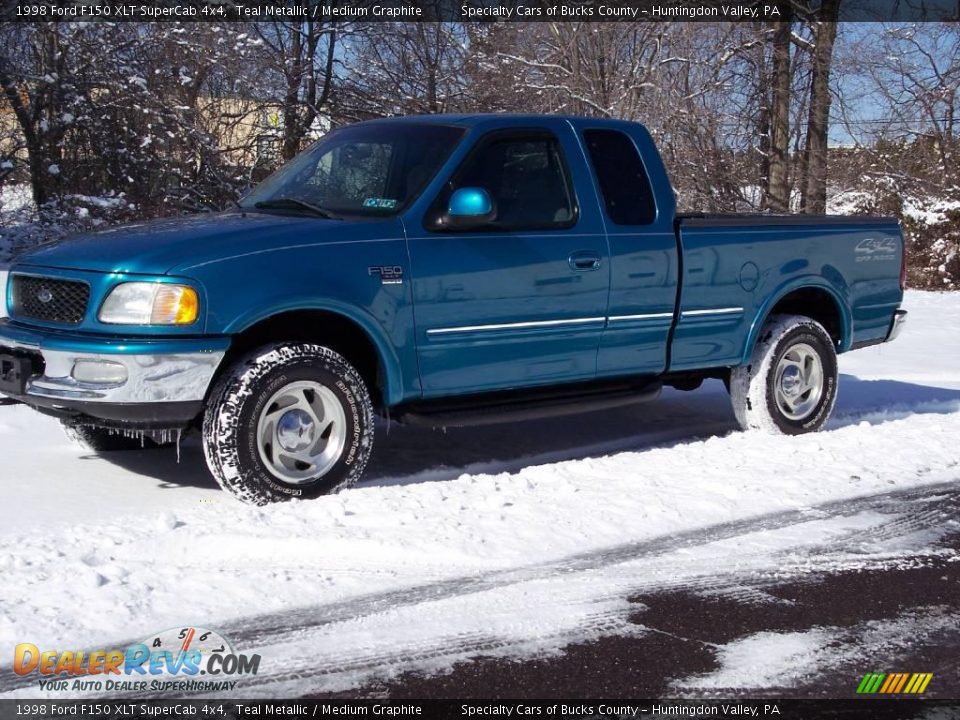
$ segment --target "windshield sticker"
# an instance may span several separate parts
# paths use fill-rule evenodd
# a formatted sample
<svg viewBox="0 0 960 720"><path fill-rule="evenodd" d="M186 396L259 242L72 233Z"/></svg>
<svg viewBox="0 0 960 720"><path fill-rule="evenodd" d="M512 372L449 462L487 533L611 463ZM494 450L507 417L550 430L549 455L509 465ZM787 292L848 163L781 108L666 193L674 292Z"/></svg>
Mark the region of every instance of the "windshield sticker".
<svg viewBox="0 0 960 720"><path fill-rule="evenodd" d="M397 200L388 198L382 198L372 197L370 198L366 198L363 202L363 207L367 208L388 209L394 209L397 205Z"/></svg>

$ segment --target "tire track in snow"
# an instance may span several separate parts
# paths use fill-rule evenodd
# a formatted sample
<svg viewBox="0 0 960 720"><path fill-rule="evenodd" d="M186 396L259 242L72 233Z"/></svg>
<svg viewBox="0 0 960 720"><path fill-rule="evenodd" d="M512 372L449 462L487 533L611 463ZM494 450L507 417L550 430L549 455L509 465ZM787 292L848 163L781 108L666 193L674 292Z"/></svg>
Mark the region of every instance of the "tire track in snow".
<svg viewBox="0 0 960 720"><path fill-rule="evenodd" d="M830 502L813 508L786 511L744 519L584 553L545 563L444 580L403 589L351 598L333 603L246 619L223 626L222 631L241 645L256 645L280 641L287 635L301 635L303 631L407 606L487 591L536 580L548 579L558 575L596 570L630 561L654 557L677 550L693 548L751 533L780 529L826 516L848 516L868 510L902 512L903 503L916 501L932 495L949 497L955 513L960 501L960 492L955 481L885 494ZM940 515L923 510L923 517L928 522L937 522ZM905 527L913 527L924 520L896 520Z"/></svg>
<svg viewBox="0 0 960 720"><path fill-rule="evenodd" d="M512 647L518 647L529 643L529 639L516 638L508 640L490 634L467 632L444 637L413 646L392 649L385 652L369 652L334 661L334 664L316 668L307 674L298 674L298 678L319 677L359 671L370 670L393 665L405 665L413 662L455 656L467 656L479 654L490 654ZM597 635L628 632L634 626L625 620L622 613L610 611L590 615L583 625L587 635ZM285 674L269 678L259 686L289 681L290 677ZM563 633L548 632L536 635L536 639L563 639Z"/></svg>
<svg viewBox="0 0 960 720"><path fill-rule="evenodd" d="M797 557L778 564L774 571L720 574L715 571L681 579L652 579L625 572L625 583L631 586L630 592L695 589L699 592L714 592L743 597L756 604L765 600L762 588L774 578L795 572L810 573L824 570L822 562L811 564L811 556L827 562L839 561L838 554L851 558L851 544L890 539L955 521L960 514L960 492L955 481L874 496L830 502L819 506L770 514L581 554L546 563L435 582L282 613L264 615L221 626L221 630L241 650L282 644L328 633L338 623L354 622L400 609L571 575L578 575L629 562L655 559L679 550L688 550L754 533L784 529L798 524L872 511L894 515L889 521L846 533L823 545L791 550ZM534 641L553 641L559 648L569 639L634 632L641 627L629 622L626 613L621 610L587 613L573 638L563 632L534 634L523 638L504 638L484 633L464 632L362 653L331 654L318 667L317 656L289 661L283 672L244 678L244 692L300 681L403 667L440 659L465 659L478 654L503 654ZM0 676L0 693L27 687L30 683L7 672ZM592 597L594 603L625 597L623 592ZM675 559L667 563L676 570Z"/></svg>
<svg viewBox="0 0 960 720"><path fill-rule="evenodd" d="M812 507L753 517L584 553L540 564L442 580L402 589L350 598L325 605L308 606L296 610L268 614L221 625L219 630L239 648L281 644L288 640L301 639L305 633L338 623L373 616L401 608L489 591L567 574L589 572L632 561L655 558L678 550L690 549L752 533L776 530L826 517L849 516L866 511L888 512L897 514L891 521L853 534L849 538L861 541L916 531L944 521L944 514L956 517L960 506L960 490L954 481L883 494L835 501ZM33 684L8 670L0 673L0 694ZM718 577L709 584L730 585L729 579ZM904 511L904 505L918 502L922 507ZM849 545L848 538L843 538L830 545ZM929 502L941 502L939 509L930 509ZM697 578L696 587L704 587L704 578ZM683 584L663 583L679 590ZM122 647L139 639L115 644Z"/></svg>
<svg viewBox="0 0 960 720"><path fill-rule="evenodd" d="M846 533L823 545L803 548L792 563L778 564L775 571L745 574L702 576L677 582L648 582L642 575L628 576L625 583L632 586L630 592L689 591L724 594L738 601L745 599L754 604L783 601L765 593L762 588L792 573L809 574L842 568L844 558L850 559L850 543L891 539L940 525L960 517L960 491L951 483L946 485L861 499L855 503L837 503L818 507L818 512L837 504L845 511L839 515L851 515L867 510L898 513L892 519L865 529ZM341 674L384 671L442 658L448 664L477 655L507 654L512 648L521 649L532 641L555 640L557 646L599 637L640 631L661 632L656 628L633 624L621 609L589 616L578 626L575 637L563 632L538 634L527 638L499 638L471 633L449 635L420 643L411 643L358 657L355 653L323 657L322 668L313 656L300 669L271 676L259 676L244 688L262 688L295 681L317 680ZM766 518L761 529L781 529L796 523L777 518ZM645 553L637 553L625 558L618 550L616 563L643 559ZM740 532L730 536L683 544L687 548L745 534ZM800 523L818 519L819 512L812 517L808 512L792 519ZM603 557L594 567L581 566L569 573L601 569ZM594 602L623 597L621 592L593 598ZM921 507L904 511L904 503L918 503ZM858 568L868 566L859 557L852 560ZM523 582L548 579L554 575L532 577ZM880 567L891 561L881 558L874 561ZM677 548L646 554L656 556ZM270 640L271 645L284 640L275 637ZM817 556L818 563L810 564L811 556ZM747 532L755 532L758 528L754 525ZM929 509L929 504L936 504L938 509Z"/></svg>
<svg viewBox="0 0 960 720"><path fill-rule="evenodd" d="M952 521L960 514L960 491L955 481L878 495L834 501L809 508L772 513L584 553L549 562L426 583L417 586L342 600L337 602L248 618L221 626L220 630L240 648L283 644L338 623L357 620L425 603L446 600L563 576L585 573L632 561L653 559L680 550L687 550L757 532L776 530L820 519L851 516L866 511L893 514L893 519L864 530L857 530L817 548L803 548L799 554L808 558L817 553L830 554L842 550L849 554L851 544L890 539ZM369 669L411 660L461 656L479 652L492 652L523 644L522 640L466 634L430 641L422 647L395 647L379 653L335 659L323 672L316 669L294 670L278 675L257 677L243 687L257 687L293 679ZM763 582L763 573L754 576L755 582L738 582L737 576L715 574L677 582L646 582L637 577L637 588L694 586L756 595L759 591L752 586ZM615 613L616 617L588 616L584 623L584 632L622 632L626 629L622 613ZM0 693L32 686L32 681L8 671L0 673Z"/></svg>

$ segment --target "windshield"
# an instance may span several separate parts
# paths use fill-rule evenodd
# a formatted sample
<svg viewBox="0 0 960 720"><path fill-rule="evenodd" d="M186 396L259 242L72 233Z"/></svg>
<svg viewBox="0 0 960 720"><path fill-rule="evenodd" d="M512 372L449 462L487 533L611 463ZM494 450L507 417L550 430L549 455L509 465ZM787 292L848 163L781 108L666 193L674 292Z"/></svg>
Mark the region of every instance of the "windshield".
<svg viewBox="0 0 960 720"><path fill-rule="evenodd" d="M417 197L452 151L463 134L463 129L439 124L384 123L351 126L332 132L273 174L240 201L243 209L277 210L285 212L309 212L313 214L379 216L396 214Z"/></svg>

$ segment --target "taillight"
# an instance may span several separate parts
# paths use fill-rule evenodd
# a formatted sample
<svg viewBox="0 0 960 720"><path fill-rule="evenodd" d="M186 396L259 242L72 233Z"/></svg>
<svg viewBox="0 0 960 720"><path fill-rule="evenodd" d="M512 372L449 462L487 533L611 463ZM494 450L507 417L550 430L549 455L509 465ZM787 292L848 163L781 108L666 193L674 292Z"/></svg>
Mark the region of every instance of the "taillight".
<svg viewBox="0 0 960 720"><path fill-rule="evenodd" d="M900 287L901 291L905 291L907 278L907 256L906 239L902 237L902 251L900 275Z"/></svg>

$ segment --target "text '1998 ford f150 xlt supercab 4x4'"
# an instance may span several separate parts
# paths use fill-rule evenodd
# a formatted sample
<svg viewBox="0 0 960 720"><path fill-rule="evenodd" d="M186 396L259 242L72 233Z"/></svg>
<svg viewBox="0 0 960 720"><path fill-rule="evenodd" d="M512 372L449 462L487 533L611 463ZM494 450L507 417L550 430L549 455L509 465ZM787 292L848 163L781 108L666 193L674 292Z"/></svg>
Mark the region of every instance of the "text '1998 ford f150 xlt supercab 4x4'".
<svg viewBox="0 0 960 720"><path fill-rule="evenodd" d="M551 116L436 116L369 121L332 131L242 198L236 211L117 227L37 249L19 258L9 270L6 319L0 320L0 394L60 417L71 433L97 451L142 444L137 431L159 442L173 430L200 429L210 470L221 486L245 501L257 503L318 496L356 482L372 453L375 415L443 427L593 410L655 398L663 385L694 390L706 377L725 380L741 427L794 434L822 428L837 396L837 353L894 339L905 316L903 239L896 220L859 217L677 215L670 181L649 133L637 123Z"/></svg>

